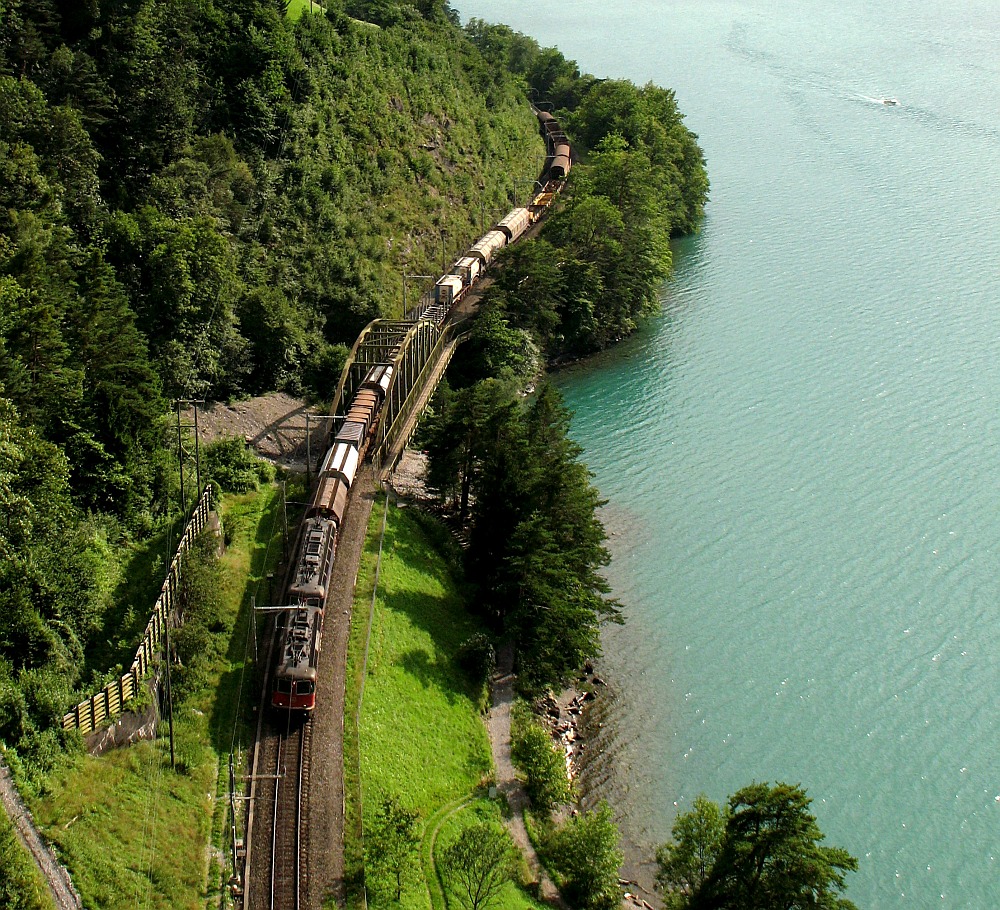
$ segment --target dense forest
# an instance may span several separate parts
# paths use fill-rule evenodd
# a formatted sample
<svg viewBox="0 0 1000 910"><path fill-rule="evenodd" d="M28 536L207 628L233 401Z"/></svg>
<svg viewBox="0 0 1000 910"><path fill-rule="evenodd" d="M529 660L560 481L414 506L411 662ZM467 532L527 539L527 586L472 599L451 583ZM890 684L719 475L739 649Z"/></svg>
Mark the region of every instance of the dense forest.
<svg viewBox="0 0 1000 910"><path fill-rule="evenodd" d="M115 624L130 541L146 536L176 509L177 471L166 435L172 398L231 398L276 389L324 397L336 382L347 346L371 317L400 313L403 272L430 273L511 205L514 175L534 175L543 146L518 76L494 70L440 3L351 3L292 20L277 0L129 0L70 4L49 0L1 0L0 5L0 570L0 733L27 778L61 748L58 718L82 694L119 670L106 662L103 644L125 633ZM149 603L127 605L141 630Z"/></svg>
<svg viewBox="0 0 1000 910"><path fill-rule="evenodd" d="M336 383L348 346L370 318L401 314L404 273L437 274L520 197L538 173L545 148L527 99L554 106L583 160L541 238L515 248L505 258L438 416L444 427L471 396L484 403L469 440L503 434L511 449L468 448L465 467L439 486L471 492L477 527L504 522L513 551L499 553L475 535L470 557L486 610L542 650L528 660L539 684L567 670L597 647L596 623L615 614L597 570L606 557L594 511L599 500L565 435L568 417L554 393L544 392L527 408L518 395L545 359L589 352L620 338L656 303L659 285L670 272L669 237L696 227L708 191L702 155L667 90L582 75L572 61L508 29L473 21L464 30L442 0L335 0L295 18L280 0L0 0L0 639L0 734L23 781L37 778L66 744L58 719L76 699L121 670L108 655L144 624L148 603L123 603L130 547L176 517L178 478L168 416L173 399L231 399L279 389L323 400ZM539 612L539 604L559 594L580 629L559 656L533 627L561 614ZM491 499L517 458L537 465L509 503ZM557 476L578 499L559 530L546 517L558 505ZM541 564L577 572L568 597L565 577L541 570ZM537 587L522 584L530 569Z"/></svg>

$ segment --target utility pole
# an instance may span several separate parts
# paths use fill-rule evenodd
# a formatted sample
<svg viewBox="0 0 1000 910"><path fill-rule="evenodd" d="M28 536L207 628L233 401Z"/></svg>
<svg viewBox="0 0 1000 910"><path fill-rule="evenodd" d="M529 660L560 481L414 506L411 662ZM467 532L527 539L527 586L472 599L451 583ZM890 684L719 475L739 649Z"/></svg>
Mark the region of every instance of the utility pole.
<svg viewBox="0 0 1000 910"><path fill-rule="evenodd" d="M283 522L283 555L287 555L288 531L287 504L286 480L282 480L282 500Z"/></svg>
<svg viewBox="0 0 1000 910"><path fill-rule="evenodd" d="M255 666L258 662L257 643L256 613L257 611L256 602L256 595L251 595L252 605L251 616L254 645L254 660Z"/></svg>
<svg viewBox="0 0 1000 910"><path fill-rule="evenodd" d="M175 755L173 709L172 699L171 676L171 655L170 648L169 629L171 617L169 613L166 617L164 625L166 658L166 692L168 707L169 736L171 765L172 770L175 769Z"/></svg>
<svg viewBox="0 0 1000 910"><path fill-rule="evenodd" d="M182 429L194 430L195 447L196 477L198 496L201 492L200 453L199 422L198 406L206 404L204 399L175 399L173 403L176 409L177 417L177 435L178 459L180 478L180 498L182 515L186 515L186 503L184 487L184 457ZM181 416L181 405L193 407L193 423L182 423Z"/></svg>
<svg viewBox="0 0 1000 910"><path fill-rule="evenodd" d="M178 399L175 404L177 415L177 436L178 458L180 481L180 499L182 516L186 511L184 488L184 465L180 406L181 402Z"/></svg>
<svg viewBox="0 0 1000 910"><path fill-rule="evenodd" d="M403 318L406 318L407 311L406 288L406 281L416 279L423 280L434 280L434 276L428 275L409 274L404 272L402 276L403 296Z"/></svg>
<svg viewBox="0 0 1000 910"><path fill-rule="evenodd" d="M200 468L200 441L198 413L198 404L205 401L194 401L194 422L195 444L196 477L199 494L201 494L202 486Z"/></svg>

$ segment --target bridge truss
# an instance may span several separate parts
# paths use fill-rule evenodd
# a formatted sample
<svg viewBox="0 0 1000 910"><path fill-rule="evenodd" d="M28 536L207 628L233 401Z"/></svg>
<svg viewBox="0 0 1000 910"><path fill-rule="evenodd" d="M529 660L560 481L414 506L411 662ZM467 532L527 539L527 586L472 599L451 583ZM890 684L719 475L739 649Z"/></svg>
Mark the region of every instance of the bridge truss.
<svg viewBox="0 0 1000 910"><path fill-rule="evenodd" d="M376 472L393 467L415 425L411 418L418 407L422 408L432 390L427 388L429 384L436 385L454 348L456 334L452 325L440 325L428 318L409 321L378 319L370 323L361 333L348 356L329 413L342 418L355 393L373 365L392 364L395 370L383 404L375 437L370 448L371 458ZM335 417L334 430L340 425Z"/></svg>

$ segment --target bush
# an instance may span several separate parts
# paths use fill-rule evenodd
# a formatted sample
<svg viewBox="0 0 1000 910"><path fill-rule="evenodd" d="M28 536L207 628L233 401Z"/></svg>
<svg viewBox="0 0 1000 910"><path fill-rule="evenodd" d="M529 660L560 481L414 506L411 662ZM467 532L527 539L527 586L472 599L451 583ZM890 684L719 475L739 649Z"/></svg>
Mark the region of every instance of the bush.
<svg viewBox="0 0 1000 910"><path fill-rule="evenodd" d="M518 770L525 775L527 792L535 807L543 811L550 811L554 806L568 801L571 795L571 789L566 775L565 762L548 733L534 717L526 705L522 702L516 705L512 717L512 760Z"/></svg>
<svg viewBox="0 0 1000 910"><path fill-rule="evenodd" d="M215 550L216 538L210 531L203 531L194 541L183 557L180 579L180 599L183 621L181 626L171 633L171 644L180 664L174 671L173 683L175 703L204 685L216 660L223 652L231 630L230 621L225 618L222 588L223 579L221 566Z"/></svg>
<svg viewBox="0 0 1000 910"><path fill-rule="evenodd" d="M318 345L309 355L303 369L303 380L307 389L320 400L330 401L336 389L349 353L347 345L323 343Z"/></svg>
<svg viewBox="0 0 1000 910"><path fill-rule="evenodd" d="M459 648L456 655L457 662L473 683L479 685L485 684L489 680L496 668L496 653L489 636L484 633L475 633L464 641Z"/></svg>
<svg viewBox="0 0 1000 910"><path fill-rule="evenodd" d="M548 860L563 880L562 891L571 904L581 910L619 910L622 898L618 881L623 855L618 846L619 831L613 820L611 808L604 802L596 810L570 819L548 837L544 851Z"/></svg>
<svg viewBox="0 0 1000 910"><path fill-rule="evenodd" d="M215 482L225 492L242 493L257 490L260 484L271 482L275 475L274 467L256 456L243 441L235 437L220 440L206 447L204 456L205 470L209 480Z"/></svg>

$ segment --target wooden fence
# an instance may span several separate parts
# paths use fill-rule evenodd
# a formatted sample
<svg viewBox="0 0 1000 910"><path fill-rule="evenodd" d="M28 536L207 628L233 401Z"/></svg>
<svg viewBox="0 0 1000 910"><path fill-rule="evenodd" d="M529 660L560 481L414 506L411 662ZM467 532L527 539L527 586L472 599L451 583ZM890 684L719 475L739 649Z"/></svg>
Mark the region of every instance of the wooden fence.
<svg viewBox="0 0 1000 910"><path fill-rule="evenodd" d="M64 729L78 728L84 735L96 729L103 721L120 713L127 702L139 694L142 681L150 672L161 649L161 644L168 621L177 614L182 555L206 526L212 507L211 486L206 486L181 539L129 671L118 679L76 706L64 716L62 724Z"/></svg>

